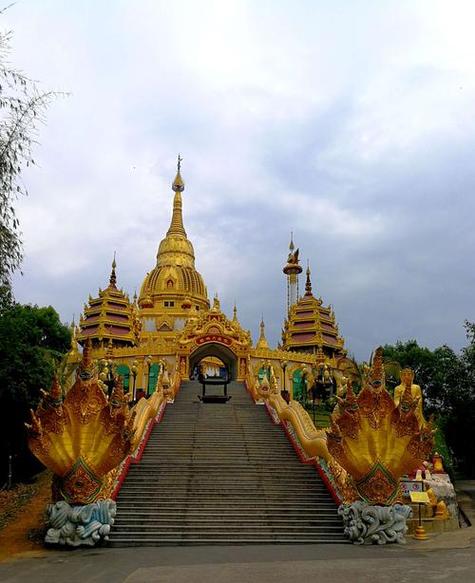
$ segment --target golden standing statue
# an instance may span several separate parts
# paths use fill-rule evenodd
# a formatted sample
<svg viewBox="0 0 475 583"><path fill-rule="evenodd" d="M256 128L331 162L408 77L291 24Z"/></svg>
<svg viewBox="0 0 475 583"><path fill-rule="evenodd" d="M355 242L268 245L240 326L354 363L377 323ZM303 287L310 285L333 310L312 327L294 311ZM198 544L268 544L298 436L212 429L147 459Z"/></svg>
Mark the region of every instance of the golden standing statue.
<svg viewBox="0 0 475 583"><path fill-rule="evenodd" d="M397 407L399 405L402 396L406 388L410 388L412 400L417 400L417 405L415 409L415 413L420 429L426 425L426 421L423 414L423 400L421 387L418 385L413 383L414 377L414 371L410 368L404 368L401 372L401 383L395 388L394 397L394 401Z"/></svg>

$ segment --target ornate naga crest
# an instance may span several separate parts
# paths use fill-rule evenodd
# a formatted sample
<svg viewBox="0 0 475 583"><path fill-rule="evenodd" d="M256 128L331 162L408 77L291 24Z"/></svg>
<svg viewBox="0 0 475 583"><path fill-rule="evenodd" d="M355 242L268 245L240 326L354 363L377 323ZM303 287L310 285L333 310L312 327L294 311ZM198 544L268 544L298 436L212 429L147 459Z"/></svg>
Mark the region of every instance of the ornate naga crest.
<svg viewBox="0 0 475 583"><path fill-rule="evenodd" d="M31 412L32 422L27 425L30 449L39 460L55 474L55 499L63 499L72 504L86 504L94 501L99 497L105 475L121 463L130 452L132 444L134 416L130 414L121 383L117 381L109 400L102 389L89 357L89 347L86 345L74 385L63 400L62 390L57 379L54 380L49 393L42 391L43 398L35 412Z"/></svg>
<svg viewBox="0 0 475 583"><path fill-rule="evenodd" d="M361 498L370 504L387 505L397 500L399 493L399 481L400 477L417 469L431 454L433 447L433 432L430 424L420 429L415 412L419 400L412 397L409 385L397 406L385 388L382 349L378 348L375 353L372 366L365 378L363 388L357 397L354 393L349 382L346 399L339 399L339 404L333 413L331 427L327 435L328 450L335 459L350 475Z"/></svg>

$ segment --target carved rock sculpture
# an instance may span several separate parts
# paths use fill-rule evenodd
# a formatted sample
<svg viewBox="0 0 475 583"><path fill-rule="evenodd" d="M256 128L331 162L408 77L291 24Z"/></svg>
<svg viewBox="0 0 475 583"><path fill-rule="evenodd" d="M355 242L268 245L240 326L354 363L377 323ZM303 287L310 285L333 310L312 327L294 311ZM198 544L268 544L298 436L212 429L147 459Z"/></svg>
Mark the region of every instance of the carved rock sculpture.
<svg viewBox="0 0 475 583"><path fill-rule="evenodd" d="M50 504L47 509L47 522L50 527L47 532L45 542L51 544L57 544L76 547L81 546L93 546L102 540L108 540L108 536L116 514L116 503L111 500L103 500L87 505L74 507L63 501L59 501L54 504Z"/></svg>
<svg viewBox="0 0 475 583"><path fill-rule="evenodd" d="M374 506L360 501L356 501L350 505L341 505L338 510L338 514L342 517L344 524L344 532L348 539L355 544L371 544L405 543L404 535L407 531L407 519L411 516L412 510L410 506L400 504L396 504L392 506Z"/></svg>

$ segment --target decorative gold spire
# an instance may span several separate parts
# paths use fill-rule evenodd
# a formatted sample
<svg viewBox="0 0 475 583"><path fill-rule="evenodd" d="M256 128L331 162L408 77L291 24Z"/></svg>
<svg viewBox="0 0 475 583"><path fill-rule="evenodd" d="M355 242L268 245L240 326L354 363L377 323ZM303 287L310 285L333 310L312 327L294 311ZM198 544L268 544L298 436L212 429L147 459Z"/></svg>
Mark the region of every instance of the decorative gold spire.
<svg viewBox="0 0 475 583"><path fill-rule="evenodd" d="M173 204L173 212L170 226L167 232L167 236L172 235L183 235L186 239L186 232L183 225L182 208L182 197L180 193L184 191L185 185L180 173L182 158L178 154L177 173L172 185L172 189L175 193Z"/></svg>
<svg viewBox="0 0 475 583"><path fill-rule="evenodd" d="M215 311L219 312L221 309L219 297L217 291L213 299L213 303L212 310Z"/></svg>
<svg viewBox="0 0 475 583"><path fill-rule="evenodd" d="M265 324L263 319L263 315L262 314L260 325L260 336L257 343L256 344L256 348L259 349L269 349L269 345L265 335Z"/></svg>
<svg viewBox="0 0 475 583"><path fill-rule="evenodd" d="M109 283L109 287L116 288L117 279L115 270L116 266L116 253L114 250L114 256L112 264L112 268Z"/></svg>
<svg viewBox="0 0 475 583"><path fill-rule="evenodd" d="M310 276L311 274L309 266L309 262L307 261L306 279L305 290L305 296L311 296L312 294L312 286Z"/></svg>
<svg viewBox="0 0 475 583"><path fill-rule="evenodd" d="M178 156L177 174L172 186L174 192L173 209L170 226L165 236L161 241L158 248L156 265L146 276L142 285L138 302L140 309L153 310L153 317L166 318L169 326L174 326L175 318L187 318L191 317L190 309L196 315L195 310L208 310L210 306L205 286L202 277L196 269L193 245L189 239L183 225L182 208L182 192L184 188L184 183L181 177L181 167L182 157ZM152 317L150 310L148 314Z"/></svg>
<svg viewBox="0 0 475 583"><path fill-rule="evenodd" d="M291 231L291 235L289 247L290 252L293 252L295 248L293 240L293 231Z"/></svg>
<svg viewBox="0 0 475 583"><path fill-rule="evenodd" d="M177 169L177 173L172 185L172 187L173 191L178 192L182 192L184 189L184 182L181 176L181 163L183 159L180 154L178 154Z"/></svg>
<svg viewBox="0 0 475 583"><path fill-rule="evenodd" d="M236 302L234 302L233 313L233 322L238 322L237 313L237 309Z"/></svg>

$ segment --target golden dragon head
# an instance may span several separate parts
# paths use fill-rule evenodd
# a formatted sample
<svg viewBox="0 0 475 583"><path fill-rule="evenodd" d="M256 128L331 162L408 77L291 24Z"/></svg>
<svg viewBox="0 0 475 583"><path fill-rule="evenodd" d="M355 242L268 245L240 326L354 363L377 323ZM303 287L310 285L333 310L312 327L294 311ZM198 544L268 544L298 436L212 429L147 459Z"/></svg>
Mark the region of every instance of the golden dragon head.
<svg viewBox="0 0 475 583"><path fill-rule="evenodd" d="M362 390L356 397L349 383L346 399L339 399L339 403L332 416L331 427L327 433L328 450L335 459L349 474L360 497L367 502L373 504L391 504L399 497L399 477L416 470L430 455L433 448L433 431L431 425L420 428L415 413L417 400L412 397L409 385L405 391L397 407L385 387L382 349L377 349L370 369L366 375Z"/></svg>

